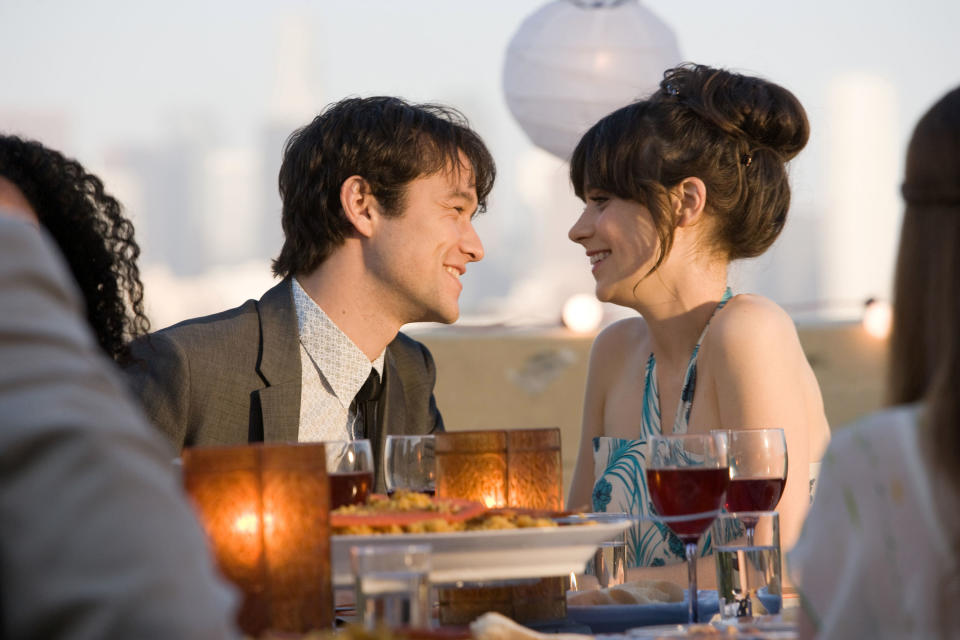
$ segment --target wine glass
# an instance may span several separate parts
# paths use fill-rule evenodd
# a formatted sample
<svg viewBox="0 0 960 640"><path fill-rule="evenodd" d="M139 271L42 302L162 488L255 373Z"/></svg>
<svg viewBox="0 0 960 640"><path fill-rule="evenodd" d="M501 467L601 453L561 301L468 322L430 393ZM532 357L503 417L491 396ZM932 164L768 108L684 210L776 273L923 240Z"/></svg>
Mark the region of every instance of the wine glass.
<svg viewBox="0 0 960 640"><path fill-rule="evenodd" d="M432 497L435 493L435 472L434 435L387 435L384 454L385 484L389 495L399 489L428 494Z"/></svg>
<svg viewBox="0 0 960 640"><path fill-rule="evenodd" d="M331 502L330 508L335 509L342 506L364 503L373 485L373 460L371 444L368 439L354 440L324 441L326 455L327 471L330 488Z"/></svg>
<svg viewBox="0 0 960 640"><path fill-rule="evenodd" d="M724 494L730 481L727 447L727 434L723 432L712 432L708 434L653 436L650 441L650 455L646 469L647 483L652 503L657 515L684 543L685 555L688 564L689 622L696 623L699 613L696 568L697 543L700 537L709 527L719 513L724 502Z"/></svg>
<svg viewBox="0 0 960 640"><path fill-rule="evenodd" d="M788 467L787 447L784 432L779 428L728 430L730 483L726 496L726 510L732 512L773 511L779 502L785 485ZM748 543L752 545L757 518L745 515L740 518L745 527Z"/></svg>

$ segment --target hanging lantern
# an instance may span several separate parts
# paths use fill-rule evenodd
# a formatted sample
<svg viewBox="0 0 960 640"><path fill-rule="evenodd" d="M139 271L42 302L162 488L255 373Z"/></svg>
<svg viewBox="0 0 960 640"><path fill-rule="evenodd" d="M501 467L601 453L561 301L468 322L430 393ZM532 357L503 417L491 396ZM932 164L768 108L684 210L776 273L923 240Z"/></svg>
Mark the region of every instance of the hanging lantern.
<svg viewBox="0 0 960 640"><path fill-rule="evenodd" d="M509 109L534 144L567 161L583 133L599 119L618 108L650 94L658 85L665 70L682 62L676 39L671 28L636 0L554 0L539 9L523 22L508 46L503 77L504 92Z"/></svg>

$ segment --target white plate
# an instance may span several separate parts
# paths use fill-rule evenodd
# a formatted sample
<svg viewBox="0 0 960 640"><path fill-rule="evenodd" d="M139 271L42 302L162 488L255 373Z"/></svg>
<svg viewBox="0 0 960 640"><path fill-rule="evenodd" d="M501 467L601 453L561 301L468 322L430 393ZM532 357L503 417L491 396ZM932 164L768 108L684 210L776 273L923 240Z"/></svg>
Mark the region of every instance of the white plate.
<svg viewBox="0 0 960 640"><path fill-rule="evenodd" d="M333 535L331 548L333 581L335 585L349 585L353 583L349 554L350 547L360 545L389 545L430 544L432 548L430 580L435 584L448 584L460 581L484 581L535 578L549 576L565 576L573 572L581 572L599 544L612 539L632 524L628 519L594 524L560 526L556 527L415 534L368 535L362 536Z"/></svg>

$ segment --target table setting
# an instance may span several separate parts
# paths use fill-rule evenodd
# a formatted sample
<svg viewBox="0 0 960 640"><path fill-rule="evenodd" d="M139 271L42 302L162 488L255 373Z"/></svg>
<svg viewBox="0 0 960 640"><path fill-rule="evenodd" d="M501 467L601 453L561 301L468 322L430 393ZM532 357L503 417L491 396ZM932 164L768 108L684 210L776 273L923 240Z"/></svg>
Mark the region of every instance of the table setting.
<svg viewBox="0 0 960 640"><path fill-rule="evenodd" d="M383 469L388 495L371 494L373 467L369 441L201 448L184 453L184 478L225 576L244 592L239 621L248 637L318 637L322 634L382 634L384 628L429 638L452 634L483 640L523 638L523 633L603 638L708 637L711 629L735 637L796 637L795 625L783 607L778 524L775 508L786 472L786 457L780 429L742 439L722 430L695 436L652 437L646 474L655 514L645 516L563 512L557 429L518 429L388 437ZM689 578L683 586L662 580L628 579L623 553L625 531L646 517L668 527L684 542ZM718 589L697 589L696 542L709 530L715 540ZM236 489L244 472L254 478L244 496ZM304 497L292 497L294 489L308 491ZM284 502L297 505L295 518ZM729 486L745 487L731 496ZM493 637L476 629L495 629ZM585 576L597 585L586 589Z"/></svg>

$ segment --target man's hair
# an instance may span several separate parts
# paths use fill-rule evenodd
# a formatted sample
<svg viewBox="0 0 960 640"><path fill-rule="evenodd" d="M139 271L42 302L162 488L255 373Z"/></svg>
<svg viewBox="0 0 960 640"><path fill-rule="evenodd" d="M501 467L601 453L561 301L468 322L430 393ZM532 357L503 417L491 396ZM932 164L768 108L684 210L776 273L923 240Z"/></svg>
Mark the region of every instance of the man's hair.
<svg viewBox="0 0 960 640"><path fill-rule="evenodd" d="M415 179L442 171L468 169L472 171L480 211L484 210L495 176L495 162L480 137L470 128L464 116L452 108L430 104L412 104L395 97L348 98L330 105L308 125L294 132L286 142L279 180L285 241L279 256L273 263L274 275L283 276L313 271L342 243L353 227L343 212L340 200L341 185L350 177L356 175L364 179L386 215L398 215L402 212L407 185ZM461 166L461 152L470 166Z"/></svg>

